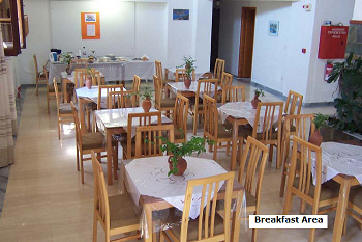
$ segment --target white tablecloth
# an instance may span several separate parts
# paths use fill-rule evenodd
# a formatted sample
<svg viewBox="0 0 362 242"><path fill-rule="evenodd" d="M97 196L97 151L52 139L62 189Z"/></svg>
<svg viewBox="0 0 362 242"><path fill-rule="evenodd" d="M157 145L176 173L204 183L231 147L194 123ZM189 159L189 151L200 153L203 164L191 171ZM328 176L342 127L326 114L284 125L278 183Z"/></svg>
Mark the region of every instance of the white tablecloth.
<svg viewBox="0 0 362 242"><path fill-rule="evenodd" d="M90 68L94 68L103 73L106 82L111 81L128 80L132 80L134 75L139 75L143 79L149 79L151 80L154 73L154 61L149 61L127 60L128 61L105 62L101 62L89 63L88 66ZM49 69L49 82L52 82L54 77L58 79L61 78L61 73L65 71L66 67L66 63L52 62L51 61ZM84 64L71 64L71 69L73 70L77 68L84 68Z"/></svg>
<svg viewBox="0 0 362 242"><path fill-rule="evenodd" d="M236 118L243 118L247 119L249 124L252 126L254 125L254 122L257 111L257 109L253 109L253 108L250 102L231 102L223 105L218 108L218 111L220 115L222 120L225 121L228 116L232 116ZM258 132L263 132L262 127L263 127L262 123L264 119L265 113L265 107L262 107L260 114L260 121L258 125ZM278 112L276 112L280 110L276 110L274 114L274 121L277 122L278 116Z"/></svg>
<svg viewBox="0 0 362 242"><path fill-rule="evenodd" d="M164 199L166 201L181 211L183 211L184 205L184 200L187 182L189 180L208 177L227 172L227 171L214 161L210 160L192 157L186 157L187 167L183 177L178 177L174 176L168 177L169 167L168 160L169 156L164 156L160 157L156 157L136 159L125 165L126 171L126 177L129 191L135 204L139 204L140 195L146 195ZM190 216L193 220L199 216L201 201L202 187L196 187L193 191L190 213ZM220 187L224 184L220 184Z"/></svg>
<svg viewBox="0 0 362 242"><path fill-rule="evenodd" d="M362 146L341 143L335 142L324 142L321 144L322 152L322 183L326 182L334 178L338 174L340 173L356 177L360 184L362 184ZM313 160L312 168L313 182L315 185L315 156L312 152L312 162Z"/></svg>

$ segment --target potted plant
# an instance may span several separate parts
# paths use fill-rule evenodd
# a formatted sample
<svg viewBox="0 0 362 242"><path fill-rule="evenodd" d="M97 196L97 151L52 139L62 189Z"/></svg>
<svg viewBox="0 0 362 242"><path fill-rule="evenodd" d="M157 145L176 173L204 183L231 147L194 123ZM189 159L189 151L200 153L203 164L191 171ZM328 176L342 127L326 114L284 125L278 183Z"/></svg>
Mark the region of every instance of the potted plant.
<svg viewBox="0 0 362 242"><path fill-rule="evenodd" d="M205 146L206 142L211 143L211 141L207 141L205 138L193 136L189 141L180 144L176 144L171 142L167 139L163 137L160 137L164 144L160 145L161 152L167 151L170 155L171 154L168 161L170 170L167 176L171 176L172 173L176 176L182 176L187 167L187 163L184 157L190 155L196 151L198 155L206 151Z"/></svg>
<svg viewBox="0 0 362 242"><path fill-rule="evenodd" d="M152 97L152 92L147 86L144 91L142 95L140 96L144 99L143 100L142 106L145 112L149 112L150 109L152 105L151 101Z"/></svg>
<svg viewBox="0 0 362 242"><path fill-rule="evenodd" d="M316 145L320 146L323 140L323 138L320 132L320 128L327 126L327 120L330 118L328 117L330 116L319 113L315 114L313 121L315 128L314 132L311 135L310 133L309 142L310 142Z"/></svg>
<svg viewBox="0 0 362 242"><path fill-rule="evenodd" d="M63 61L67 64L66 69L66 73L69 75L71 75L71 68L70 63L71 65L72 56L68 53L64 54L63 55Z"/></svg>
<svg viewBox="0 0 362 242"><path fill-rule="evenodd" d="M251 102L252 107L255 109L258 107L259 102L261 102L261 100L259 98L260 96L264 97L264 95L265 95L263 90L260 88L256 88L254 91L254 97L252 101Z"/></svg>
<svg viewBox="0 0 362 242"><path fill-rule="evenodd" d="M334 100L334 104L336 109L336 117L332 122L335 127L342 130L348 130L352 132L357 132L362 134L362 64L362 58L355 55L352 53L342 62L337 62L333 63L333 69L328 79L328 83L338 82L339 92L339 97Z"/></svg>
<svg viewBox="0 0 362 242"><path fill-rule="evenodd" d="M185 56L184 59L184 64L179 66L177 66L177 68L181 68L183 67L185 68L186 78L184 79L184 83L187 89L191 85L192 75L192 73L195 69L194 63L197 61L190 56Z"/></svg>

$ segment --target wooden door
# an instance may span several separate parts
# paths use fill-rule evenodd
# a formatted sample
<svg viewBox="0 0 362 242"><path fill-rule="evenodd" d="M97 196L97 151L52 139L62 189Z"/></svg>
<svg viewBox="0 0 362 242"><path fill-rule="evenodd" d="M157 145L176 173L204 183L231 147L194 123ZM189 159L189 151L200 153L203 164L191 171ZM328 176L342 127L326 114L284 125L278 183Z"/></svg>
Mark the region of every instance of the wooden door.
<svg viewBox="0 0 362 242"><path fill-rule="evenodd" d="M253 48L254 28L256 11L256 7L242 7L241 30L240 41L239 60L238 77L245 78L251 78L252 58Z"/></svg>

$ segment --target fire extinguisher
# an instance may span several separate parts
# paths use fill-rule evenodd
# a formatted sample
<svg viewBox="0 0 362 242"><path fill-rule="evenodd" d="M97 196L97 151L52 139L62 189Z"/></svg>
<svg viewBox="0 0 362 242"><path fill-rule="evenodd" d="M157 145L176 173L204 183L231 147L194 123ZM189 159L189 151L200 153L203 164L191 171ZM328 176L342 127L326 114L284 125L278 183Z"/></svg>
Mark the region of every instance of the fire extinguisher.
<svg viewBox="0 0 362 242"><path fill-rule="evenodd" d="M331 62L327 62L325 70L325 81L328 81L328 79L333 70L333 63Z"/></svg>

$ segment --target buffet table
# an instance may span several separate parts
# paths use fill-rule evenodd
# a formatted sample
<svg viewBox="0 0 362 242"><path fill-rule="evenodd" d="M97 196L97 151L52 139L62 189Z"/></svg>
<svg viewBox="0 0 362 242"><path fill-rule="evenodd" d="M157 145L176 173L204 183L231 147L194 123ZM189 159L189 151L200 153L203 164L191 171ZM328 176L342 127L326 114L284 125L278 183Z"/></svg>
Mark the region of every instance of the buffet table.
<svg viewBox="0 0 362 242"><path fill-rule="evenodd" d="M141 79L151 80L154 73L154 62L150 60L146 61L140 60L126 60L124 61L114 61L100 62L88 63L87 66L89 68L93 68L103 73L106 82L113 81L132 80L133 75L137 75L141 77ZM65 71L67 64L60 62L51 62L49 69L49 82L52 82L54 77L60 80L61 76L61 73ZM85 65L80 63L72 63L71 68L72 70L80 68L85 68Z"/></svg>

